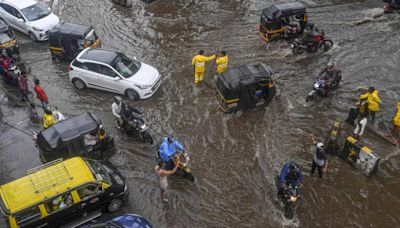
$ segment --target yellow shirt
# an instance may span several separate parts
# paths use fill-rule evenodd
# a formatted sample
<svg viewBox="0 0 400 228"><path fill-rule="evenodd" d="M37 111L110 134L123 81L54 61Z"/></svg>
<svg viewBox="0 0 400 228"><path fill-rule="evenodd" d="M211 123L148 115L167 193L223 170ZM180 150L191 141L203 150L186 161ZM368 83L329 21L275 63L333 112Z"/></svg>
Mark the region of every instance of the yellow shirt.
<svg viewBox="0 0 400 228"><path fill-rule="evenodd" d="M227 55L225 55L225 56L217 58L216 60L217 68L217 73L219 74L223 73L228 70L228 65L229 59Z"/></svg>
<svg viewBox="0 0 400 228"><path fill-rule="evenodd" d="M43 124L45 129L46 129L54 124L55 124L55 122L54 118L52 114L46 114L45 112L43 119Z"/></svg>
<svg viewBox="0 0 400 228"><path fill-rule="evenodd" d="M205 62L206 62L213 60L217 56L213 55L209 57L203 56L205 55L198 55L194 56L192 60L192 65L195 66L195 72L196 72L200 73L205 72Z"/></svg>

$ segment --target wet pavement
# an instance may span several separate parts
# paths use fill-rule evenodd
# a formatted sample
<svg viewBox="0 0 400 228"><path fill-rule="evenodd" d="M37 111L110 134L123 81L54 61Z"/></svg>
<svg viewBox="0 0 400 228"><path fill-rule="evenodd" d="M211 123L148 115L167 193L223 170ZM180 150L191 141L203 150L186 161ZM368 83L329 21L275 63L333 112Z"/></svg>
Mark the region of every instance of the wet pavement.
<svg viewBox="0 0 400 228"><path fill-rule="evenodd" d="M78 91L68 82L67 62L56 64L51 61L47 43L33 43L20 33L22 59L32 67L31 79L37 76L49 96L51 105L57 106L66 117L90 111L103 119L106 128L116 137L118 152L109 159L128 179L130 190L129 200L119 213L136 213L144 216L156 227L395 227L399 224L400 199L398 195L400 182L398 149L370 132L366 132L363 141L383 158L376 176L366 177L339 158L329 156L330 168L323 180L309 175L313 149L309 135L313 133L323 140L336 117L345 119L349 108L356 102L356 97L371 84L379 90L383 105L376 119L389 123L394 113L400 90L398 71L400 23L400 15L393 14L372 18L380 12L381 3L373 1L305 1L310 7L308 12L310 20L317 24L335 42L331 51L293 56L286 40L265 44L256 32L261 10L272 3L259 0L219 0L173 1L161 0L148 4L135 0L130 10L105 1L47 1L63 21L94 25L106 48L120 50L156 67L163 77L163 84L152 98L134 103L145 112L144 116L158 143L165 134L173 134L188 147L193 172L198 181L194 184L178 176L170 177L170 203L162 205L153 169L156 164L156 148L145 144L140 139L125 136L115 128L110 108L113 94L95 90ZM231 66L264 61L276 72L277 95L268 107L259 111L251 110L228 115L219 111L210 73L206 73L207 84L195 89L190 60L202 48L208 55L222 49L229 52ZM29 108L18 102L17 92L1 86L0 91L0 119L20 130L1 124L0 182L5 183L23 175L27 169L40 165L38 154L29 135L31 131L42 127L29 123ZM284 218L276 196L274 178L286 160L297 160L306 175L302 198L293 222ZM343 72L343 84L332 96L307 105L305 99L318 72L330 60L334 60Z"/></svg>

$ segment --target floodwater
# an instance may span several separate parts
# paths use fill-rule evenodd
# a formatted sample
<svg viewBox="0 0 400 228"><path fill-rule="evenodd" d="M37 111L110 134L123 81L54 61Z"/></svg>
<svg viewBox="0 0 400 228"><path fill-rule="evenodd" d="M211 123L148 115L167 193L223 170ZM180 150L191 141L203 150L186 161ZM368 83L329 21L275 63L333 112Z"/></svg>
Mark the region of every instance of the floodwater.
<svg viewBox="0 0 400 228"><path fill-rule="evenodd" d="M68 117L84 112L93 112L102 118L106 128L116 137L118 152L109 159L128 179L130 190L129 200L119 213L135 213L143 215L156 227L393 227L399 226L400 182L398 149L367 130L362 141L383 158L376 176L367 177L337 157L329 156L329 170L322 180L309 175L313 149L309 135L313 133L324 141L335 118L345 119L349 108L355 103L358 95L371 84L378 89L383 103L376 120L389 123L394 113L400 89L398 70L400 55L400 15L394 14L373 18L380 11L381 1L304 1L310 6L309 17L335 42L331 51L293 56L289 49L290 43L284 40L267 44L256 33L261 10L273 2L257 0L209 0L177 1L159 0L149 4L135 0L132 8L126 9L106 1L88 1L66 0L62 1L47 1L63 21L94 25L106 48L120 50L156 67L163 76L163 84L152 98L133 103L141 109L158 143L166 134L172 134L188 148L192 169L198 182L192 183L178 176L169 178L169 204L161 203L154 173L156 162L156 147L147 145L135 137L127 137L115 128L110 108L113 94L94 90L77 91L68 81L67 62L56 64L51 61L47 43L33 43L20 33L22 57L32 68L32 76L39 78L50 99L50 103ZM258 111L252 110L227 115L219 111L210 72L206 73L206 84L199 88L194 88L191 59L201 48L211 55L218 50L228 50L231 66L265 61L276 73L277 95L268 107ZM2 124L0 171L3 183L23 175L26 170L39 164L36 150L29 136ZM287 160L296 160L306 175L301 201L294 220L289 221L284 218L276 196L274 178ZM343 72L343 84L332 96L307 105L305 99L319 70L330 60L334 60ZM26 119L29 109L21 104L15 104L15 90L4 94L5 88L1 88L1 119L27 132L41 128ZM347 126L344 131L352 130Z"/></svg>

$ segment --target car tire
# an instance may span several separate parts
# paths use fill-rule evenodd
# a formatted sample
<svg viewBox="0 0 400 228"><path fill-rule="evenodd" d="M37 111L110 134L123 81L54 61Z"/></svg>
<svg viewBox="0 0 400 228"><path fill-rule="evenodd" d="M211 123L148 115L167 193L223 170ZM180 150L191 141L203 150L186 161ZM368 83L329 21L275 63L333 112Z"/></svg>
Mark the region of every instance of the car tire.
<svg viewBox="0 0 400 228"><path fill-rule="evenodd" d="M37 41L37 39L35 35L33 34L35 33L29 32L28 34L29 38L33 41Z"/></svg>
<svg viewBox="0 0 400 228"><path fill-rule="evenodd" d="M115 212L121 207L123 202L122 201L121 199L114 199L112 200L111 200L109 204L106 207L107 212L111 213Z"/></svg>
<svg viewBox="0 0 400 228"><path fill-rule="evenodd" d="M72 84L73 83L75 88L79 90L82 90L86 88L86 84L80 79L76 78L72 80Z"/></svg>
<svg viewBox="0 0 400 228"><path fill-rule="evenodd" d="M131 89L129 89L125 91L125 95L131 100L139 100L140 98L138 94L135 90Z"/></svg>

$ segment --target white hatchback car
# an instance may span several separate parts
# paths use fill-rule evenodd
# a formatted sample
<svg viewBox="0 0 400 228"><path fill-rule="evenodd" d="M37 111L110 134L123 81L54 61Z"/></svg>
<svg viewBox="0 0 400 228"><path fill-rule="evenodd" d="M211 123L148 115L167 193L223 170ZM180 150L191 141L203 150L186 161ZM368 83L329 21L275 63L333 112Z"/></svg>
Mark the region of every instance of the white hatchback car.
<svg viewBox="0 0 400 228"><path fill-rule="evenodd" d="M47 7L33 0L0 0L0 19L6 21L9 25L15 29L20 31L28 35L32 40L37 41L43 41L48 40L48 31L59 23L59 19L56 15L51 12L50 8Z"/></svg>
<svg viewBox="0 0 400 228"><path fill-rule="evenodd" d="M135 57L133 59L128 57L123 53L97 48L88 48L79 53L78 55L71 63L69 66L69 78L76 88L81 90L87 87L103 90L126 95L130 99L144 99L152 96L157 90L161 83L161 78L158 70L151 66L137 61Z"/></svg>

